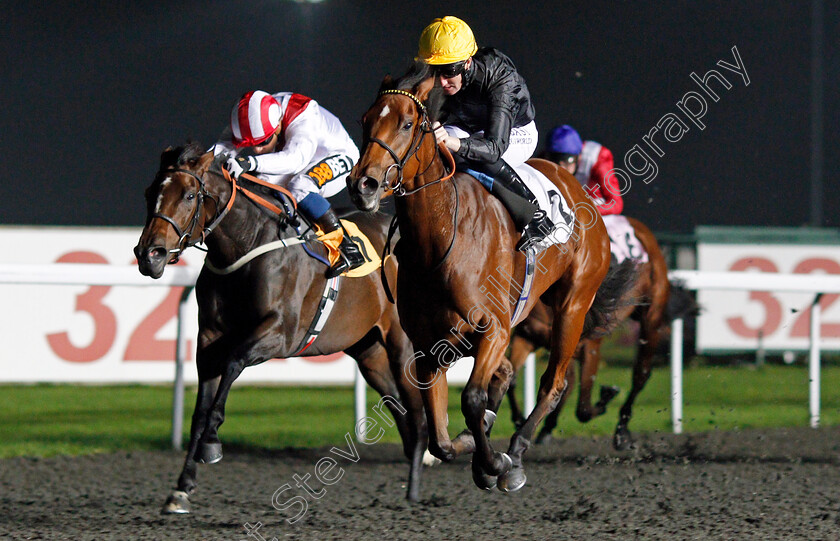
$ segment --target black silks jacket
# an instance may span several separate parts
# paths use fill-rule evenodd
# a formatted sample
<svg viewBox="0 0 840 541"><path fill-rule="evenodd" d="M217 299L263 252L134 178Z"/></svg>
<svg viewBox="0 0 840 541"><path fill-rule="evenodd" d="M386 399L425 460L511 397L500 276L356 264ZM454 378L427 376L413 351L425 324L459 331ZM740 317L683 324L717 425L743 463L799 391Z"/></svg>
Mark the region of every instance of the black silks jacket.
<svg viewBox="0 0 840 541"><path fill-rule="evenodd" d="M471 68L463 75L463 86L455 95L448 97L443 107L444 123L455 125L472 134L483 130L483 135L472 135L468 138L461 139L461 147L456 154L468 160L489 163L496 163L508 148L511 128L523 126L534 120L535 112L526 83L510 59L495 48L481 48L474 54Z"/></svg>

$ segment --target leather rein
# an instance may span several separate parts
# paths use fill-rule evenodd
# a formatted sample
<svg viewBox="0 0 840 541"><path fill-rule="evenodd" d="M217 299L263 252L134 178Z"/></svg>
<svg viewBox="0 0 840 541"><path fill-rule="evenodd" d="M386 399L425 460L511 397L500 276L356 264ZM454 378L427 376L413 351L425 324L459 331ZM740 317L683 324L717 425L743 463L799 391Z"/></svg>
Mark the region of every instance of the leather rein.
<svg viewBox="0 0 840 541"><path fill-rule="evenodd" d="M222 211L218 212L218 199L207 191L204 179L188 169L173 168L169 169L165 173L184 173L197 181L199 189L196 195L196 204L188 227L185 231L169 216L157 212L152 214L152 219L157 218L164 220L172 226L179 237L178 246L169 250L169 254L174 254L169 263L176 263L186 249L194 246L199 249L206 239L230 211L235 201L237 192L242 192L243 196L279 216L292 216L297 211L297 202L289 191L279 186L267 182L245 173L241 174L241 178L281 193L291 202L294 212L290 212L285 202L282 209L261 196L238 183L236 178L232 176L225 168L221 167L221 173L208 170L205 175L211 172L222 175L231 185L232 189L230 198ZM201 216L205 199L212 199L216 204L217 212L209 224L202 229L199 236L195 235Z"/></svg>

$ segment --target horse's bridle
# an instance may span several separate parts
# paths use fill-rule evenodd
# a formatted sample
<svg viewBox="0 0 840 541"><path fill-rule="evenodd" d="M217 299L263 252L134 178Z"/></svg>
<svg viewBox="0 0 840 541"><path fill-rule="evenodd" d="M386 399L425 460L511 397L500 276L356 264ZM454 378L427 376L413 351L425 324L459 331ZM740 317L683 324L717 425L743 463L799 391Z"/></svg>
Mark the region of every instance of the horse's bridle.
<svg viewBox="0 0 840 541"><path fill-rule="evenodd" d="M438 179L408 191L403 188L403 168L408 159L417 153L426 135L433 132L426 107L415 95L407 91L398 89L391 89L380 92L379 96L390 94L400 95L410 98L418 107L422 115L419 130L415 132L412 142L406 154L401 160L391 147L380 139L368 136L368 141L372 141L378 144L390 154L395 162L387 168L380 184L392 190L395 196L407 196L418 192L423 189L453 177L455 172L455 161L448 149L444 145L439 145L449 158L451 167L450 172ZM433 272L440 268L450 255L457 236L457 227L459 200L457 185L453 183L455 198L455 206L453 220L453 235L449 245L442 258L430 271ZM390 226L382 259L384 263L386 254L390 252L391 239L396 229L397 217L395 214ZM394 303L386 278L383 264L380 270L387 297L390 302ZM396 166L398 173L397 182L390 186L387 181L388 173ZM434 155L429 165L434 161Z"/></svg>
<svg viewBox="0 0 840 541"><path fill-rule="evenodd" d="M188 248L203 242L206 237L212 230L219 221L215 219L212 224L204 229L201 233L200 239L192 240L201 216L205 197L216 201L218 209L218 202L215 197L208 193L203 179L191 171L184 169L172 169L166 170L167 173L184 173L194 178L198 183L199 189L196 195L196 203L188 230L183 231L173 218L158 212L152 213L152 219L157 218L161 219L169 223L174 229L179 238L177 247L169 250L168 253L175 254L169 263L174 263L178 261L182 253Z"/></svg>
<svg viewBox="0 0 840 541"><path fill-rule="evenodd" d="M291 208L284 200L282 204L282 209L253 192L237 183L236 179L222 166L219 173L209 168L204 174L212 173L222 176L231 183L231 195L225 207L220 211L220 203L217 197L209 193L206 189L204 179L189 170L172 168L167 170L166 173L183 173L189 175L198 182L199 190L196 196L196 206L187 231L182 231L179 225L170 217L158 212L152 214L152 219L159 218L169 223L175 230L179 237L178 247L167 251L175 254L170 263L175 263L186 249L194 246L199 249L206 250L200 246L232 208L237 192L241 191L245 197L286 220L294 220L297 208L297 202L290 192L284 188L273 185L254 176L243 173L240 177L262 186L270 188L288 198ZM205 198L213 200L216 204L216 213L210 223L202 229L200 238L193 240L195 231L200 219Z"/></svg>
<svg viewBox="0 0 840 541"><path fill-rule="evenodd" d="M367 140L378 144L390 154L395 163L389 166L386 170L380 184L393 192L395 196L401 196L408 195L416 191L407 192L403 186L403 169L407 161L416 154L426 136L433 132L426 107L415 95L405 90L393 89L381 91L379 95L391 94L402 95L407 97L414 101L422 114L420 122L419 129L415 132L408 150L404 157L401 160L394 150L386 143L380 139L373 137L368 137ZM393 184L389 184L387 178L392 168L397 168L397 179Z"/></svg>

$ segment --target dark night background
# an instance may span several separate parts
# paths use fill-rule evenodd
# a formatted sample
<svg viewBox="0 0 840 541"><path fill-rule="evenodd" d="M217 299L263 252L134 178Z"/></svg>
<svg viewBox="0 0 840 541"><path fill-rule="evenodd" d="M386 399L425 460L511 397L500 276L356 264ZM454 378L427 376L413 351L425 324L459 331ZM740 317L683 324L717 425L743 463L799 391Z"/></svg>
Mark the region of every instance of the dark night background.
<svg viewBox="0 0 840 541"><path fill-rule="evenodd" d="M677 143L660 142L666 156L656 159L660 175L648 185L636 180L625 198L625 213L642 219L657 231L689 232L697 224L799 226L810 221L811 3L681 1L652 3L626 2L356 2L329 0L311 5L280 0L205 2L1 3L0 42L3 52L3 80L0 89L3 181L0 185L0 223L30 225L143 225L143 191L156 171L161 150L192 137L208 147L226 124L232 104L247 89L292 90L311 96L337 115L359 143L359 119L371 102L384 74L402 74L415 54L420 30L434 18L452 13L468 21L480 45L496 46L512 58L529 83L542 139L555 124L567 123L613 150L618 162L667 113L680 113L675 105L688 90L699 90L688 75L718 69L733 85L716 104L709 99L704 132L694 127ZM840 3L824 2L824 105L823 226L840 227L836 209L840 201L832 166L840 155L840 145L832 135L838 123L838 40ZM746 88L738 75L715 66L718 59L733 63L732 47L736 45L751 81Z"/></svg>

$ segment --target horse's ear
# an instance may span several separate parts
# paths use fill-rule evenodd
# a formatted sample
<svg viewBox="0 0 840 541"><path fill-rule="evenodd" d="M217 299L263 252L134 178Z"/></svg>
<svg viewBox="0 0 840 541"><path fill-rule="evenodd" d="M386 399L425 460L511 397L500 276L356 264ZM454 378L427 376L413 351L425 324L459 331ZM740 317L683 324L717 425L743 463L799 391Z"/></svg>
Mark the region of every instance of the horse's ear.
<svg viewBox="0 0 840 541"><path fill-rule="evenodd" d="M381 84L378 93L380 93L385 90L389 90L394 88L394 81L390 74L386 75Z"/></svg>
<svg viewBox="0 0 840 541"><path fill-rule="evenodd" d="M196 167L197 171L195 172L200 176L204 174L214 162L215 158L214 152L212 150L205 153L197 160Z"/></svg>
<svg viewBox="0 0 840 541"><path fill-rule="evenodd" d="M160 169L163 170L167 168L175 166L180 155L182 149L169 146L162 152L160 162Z"/></svg>
<svg viewBox="0 0 840 541"><path fill-rule="evenodd" d="M415 95L420 101L424 102L428 99L429 95L435 84L435 77L429 77L420 82L417 86L415 90Z"/></svg>

